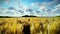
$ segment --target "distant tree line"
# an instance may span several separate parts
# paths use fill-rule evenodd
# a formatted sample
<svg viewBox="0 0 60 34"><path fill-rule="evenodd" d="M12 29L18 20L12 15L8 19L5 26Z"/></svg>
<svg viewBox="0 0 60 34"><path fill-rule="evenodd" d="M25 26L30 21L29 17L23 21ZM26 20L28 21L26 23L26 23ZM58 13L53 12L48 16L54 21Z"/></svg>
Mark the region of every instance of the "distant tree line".
<svg viewBox="0 0 60 34"><path fill-rule="evenodd" d="M38 17L33 15L28 16L30 15L25 15L21 17Z"/></svg>
<svg viewBox="0 0 60 34"><path fill-rule="evenodd" d="M0 18L10 18L12 17L6 16L0 16Z"/></svg>

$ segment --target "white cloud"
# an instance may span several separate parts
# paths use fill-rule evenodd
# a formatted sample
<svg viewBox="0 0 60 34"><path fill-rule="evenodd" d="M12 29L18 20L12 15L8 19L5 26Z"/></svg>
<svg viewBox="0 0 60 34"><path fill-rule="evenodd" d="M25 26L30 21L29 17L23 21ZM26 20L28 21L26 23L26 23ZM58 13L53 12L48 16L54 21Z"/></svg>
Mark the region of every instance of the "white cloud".
<svg viewBox="0 0 60 34"><path fill-rule="evenodd" d="M54 9L49 8L51 7L51 5L54 5L55 4L56 5L58 0L54 0L54 1L50 2L47 3L48 2L38 3L38 2L34 3L31 4L33 7L38 6L39 8L38 10L42 13L40 15L43 14L43 16L56 16L56 15L59 15L60 12L59 11L60 11L60 4L57 5L58 6L52 7L52 8L54 8ZM59 12L59 13L58 13Z"/></svg>
<svg viewBox="0 0 60 34"><path fill-rule="evenodd" d="M56 7L55 5L55 8L60 8L60 4L59 3Z"/></svg>
<svg viewBox="0 0 60 34"><path fill-rule="evenodd" d="M47 3L47 5L51 5L57 3L58 0L54 0L54 1Z"/></svg>
<svg viewBox="0 0 60 34"><path fill-rule="evenodd" d="M48 3L47 2L39 3L37 1L36 3L31 3L31 6L27 7L26 6L20 5L21 6L15 7L15 9L12 10L4 9L4 10L2 10L0 9L0 15L5 15L5 16L22 16L22 15L36 15L36 16L55 16L55 15L60 15L58 12L60 11L60 4L57 5L54 7L54 9L49 9L49 8L47 8L49 6L55 3L57 0ZM30 8L32 11L29 10ZM39 13L37 13L37 10ZM18 11L21 10L21 11ZM28 10L28 11L27 10Z"/></svg>
<svg viewBox="0 0 60 34"><path fill-rule="evenodd" d="M59 15L60 13L60 4L59 4L57 5L56 5L52 11L52 13L56 14L54 15Z"/></svg>

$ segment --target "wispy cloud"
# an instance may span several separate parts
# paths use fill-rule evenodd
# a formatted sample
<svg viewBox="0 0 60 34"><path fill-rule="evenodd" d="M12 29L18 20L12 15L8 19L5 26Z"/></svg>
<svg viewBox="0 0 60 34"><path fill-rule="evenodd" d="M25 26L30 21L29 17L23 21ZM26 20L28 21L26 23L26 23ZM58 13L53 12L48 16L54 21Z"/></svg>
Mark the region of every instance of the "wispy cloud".
<svg viewBox="0 0 60 34"><path fill-rule="evenodd" d="M11 5L9 7L5 9L4 7L4 9L0 8L0 15L7 16L5 15L12 16L19 16L26 15L30 15L43 16L53 16L60 15L60 5L58 1L60 0L56 0L49 2L41 2L43 3L39 2L32 2L29 6L25 6L21 4L17 1L16 3L14 2L13 4L9 4L12 3L8 0L5 0L5 3L10 3L7 5ZM16 1L17 0L15 0L15 1ZM17 2L18 2L18 3L17 4Z"/></svg>

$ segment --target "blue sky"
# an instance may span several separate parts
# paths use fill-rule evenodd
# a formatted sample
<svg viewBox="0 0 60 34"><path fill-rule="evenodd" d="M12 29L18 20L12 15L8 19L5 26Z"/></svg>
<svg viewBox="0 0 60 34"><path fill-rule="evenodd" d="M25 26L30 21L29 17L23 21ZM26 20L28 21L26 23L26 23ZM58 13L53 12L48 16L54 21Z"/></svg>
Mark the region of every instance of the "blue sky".
<svg viewBox="0 0 60 34"><path fill-rule="evenodd" d="M30 15L43 16L56 16L60 15L60 1L58 0L0 0L0 16L18 16L16 17L24 15Z"/></svg>

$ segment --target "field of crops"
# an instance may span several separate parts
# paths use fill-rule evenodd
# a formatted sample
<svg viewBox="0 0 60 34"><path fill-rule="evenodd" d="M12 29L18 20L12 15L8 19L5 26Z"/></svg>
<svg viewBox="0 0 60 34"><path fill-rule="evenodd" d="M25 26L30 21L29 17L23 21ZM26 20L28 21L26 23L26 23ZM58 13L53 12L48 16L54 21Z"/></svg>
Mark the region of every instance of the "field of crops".
<svg viewBox="0 0 60 34"><path fill-rule="evenodd" d="M23 29L24 27L22 26L26 25L30 25L30 34L60 34L60 28L59 30L60 26L60 18L59 17L49 18L45 18L33 17L22 17L20 18L0 18L0 34L24 34Z"/></svg>

